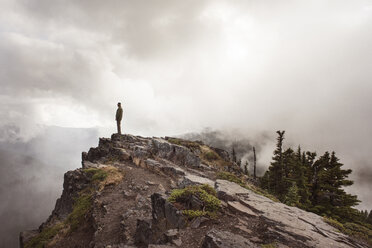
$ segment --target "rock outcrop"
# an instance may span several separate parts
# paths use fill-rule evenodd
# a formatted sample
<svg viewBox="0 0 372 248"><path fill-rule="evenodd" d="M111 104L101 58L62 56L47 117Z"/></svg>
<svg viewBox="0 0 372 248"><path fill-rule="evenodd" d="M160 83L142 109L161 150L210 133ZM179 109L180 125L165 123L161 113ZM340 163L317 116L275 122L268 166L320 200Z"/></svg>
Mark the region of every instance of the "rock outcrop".
<svg viewBox="0 0 372 248"><path fill-rule="evenodd" d="M67 172L64 179L63 192L49 218L35 230L25 231L20 234L20 247L32 247L38 245L42 247L163 247L258 247L269 244L279 247L362 247L366 246L339 232L323 221L322 217L269 199L230 181L217 179L217 173L224 170L237 171L236 165L229 161L229 154L223 150L206 146L200 142L192 142L169 138L144 138L139 136L114 134L111 138L100 138L98 147L82 153L82 168ZM221 206L215 216L186 216L183 211L185 206L171 202L168 198L173 189L179 189L194 185L206 185L216 190ZM191 206L204 214L204 206L196 200Z"/></svg>
<svg viewBox="0 0 372 248"><path fill-rule="evenodd" d="M206 234L202 247L203 248L222 248L226 247L245 248L258 248L258 246L252 243L252 242L245 238L239 235L226 231L221 231L213 229Z"/></svg>

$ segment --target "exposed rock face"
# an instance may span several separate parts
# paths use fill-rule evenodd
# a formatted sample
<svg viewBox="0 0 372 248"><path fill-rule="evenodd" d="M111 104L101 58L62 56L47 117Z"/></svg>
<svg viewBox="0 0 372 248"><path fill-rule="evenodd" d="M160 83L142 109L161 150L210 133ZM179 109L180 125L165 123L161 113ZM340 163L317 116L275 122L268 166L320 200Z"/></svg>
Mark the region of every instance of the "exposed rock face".
<svg viewBox="0 0 372 248"><path fill-rule="evenodd" d="M209 231L205 237L202 247L203 248L223 248L227 247L242 248L258 248L258 246L254 244L247 239L239 235L231 233L232 232L222 231L211 229L213 230Z"/></svg>
<svg viewBox="0 0 372 248"><path fill-rule="evenodd" d="M270 231L288 242L296 242L301 241L304 247L361 247L360 245L352 241L349 237L338 232L332 227L324 222L321 216L300 209L295 207L291 207L281 203L275 202L263 196L257 194L234 183L223 180L216 180L216 186L217 192L220 197L226 199L235 199L235 202L228 202L229 207L248 216L258 216L271 226Z"/></svg>
<svg viewBox="0 0 372 248"><path fill-rule="evenodd" d="M135 241L137 244L148 245L152 243L154 243L154 236L152 224L152 220L150 219L138 219L137 224L135 236Z"/></svg>
<svg viewBox="0 0 372 248"><path fill-rule="evenodd" d="M156 193L151 196L152 204L152 214L154 221L155 221L159 223L163 221L165 222L165 228L168 229L179 228L177 229L182 228L186 226L186 221L179 210L176 208L171 203L167 201L165 196L161 194Z"/></svg>
<svg viewBox="0 0 372 248"><path fill-rule="evenodd" d="M225 160L228 161L230 160L230 154L226 151L222 149L213 147L210 148L214 151L221 157Z"/></svg>
<svg viewBox="0 0 372 248"><path fill-rule="evenodd" d="M21 232L20 237L21 248L34 237L71 217L77 197L88 187L95 189L90 198L89 210L83 216L83 220L72 233L61 231L45 243L44 247L94 247L99 248L112 247L258 247L262 244L276 243L280 247L367 247L352 240L324 222L320 216L276 202L228 181L215 179L217 172L225 168L220 168L211 161L205 161L196 142L191 148L173 143L161 138L146 138L130 135L113 134L111 138L100 138L98 147L82 153L82 168L65 173L63 191L49 219L36 230ZM222 202L217 218L198 217L190 221L182 213L182 207L170 203L167 199L172 189L202 184L207 184L216 189L218 197ZM110 165L121 170L124 174L123 180L115 183L108 183L102 189L93 182L88 172L92 168L104 168ZM203 210L203 205L191 195L190 204L191 209ZM229 160L228 152L211 147L222 159ZM227 168L230 171L238 171L240 168Z"/></svg>
<svg viewBox="0 0 372 248"><path fill-rule="evenodd" d="M20 248L24 248L24 244L30 240L31 238L35 236L39 233L38 230L32 230L28 231L24 231L20 233L20 239L19 237L20 244Z"/></svg>
<svg viewBox="0 0 372 248"><path fill-rule="evenodd" d="M208 184L209 185L212 187L214 187L214 181L211 180L207 178L191 174L188 174L183 177L179 184L181 188L183 188L187 186L194 185Z"/></svg>
<svg viewBox="0 0 372 248"><path fill-rule="evenodd" d="M78 169L73 171L69 171L65 173L64 178L63 191L61 196L56 202L55 208L52 212L47 221L40 226L39 229L43 229L45 225L48 226L53 225L57 220L61 219L65 219L71 212L73 208L74 199L78 197L79 193L90 185L90 180L88 175L82 169Z"/></svg>
<svg viewBox="0 0 372 248"><path fill-rule="evenodd" d="M153 139L152 142L152 150L155 155L161 158L163 158L181 165L191 167L199 167L200 165L200 158L189 150L188 148L170 143L165 140L161 139Z"/></svg>

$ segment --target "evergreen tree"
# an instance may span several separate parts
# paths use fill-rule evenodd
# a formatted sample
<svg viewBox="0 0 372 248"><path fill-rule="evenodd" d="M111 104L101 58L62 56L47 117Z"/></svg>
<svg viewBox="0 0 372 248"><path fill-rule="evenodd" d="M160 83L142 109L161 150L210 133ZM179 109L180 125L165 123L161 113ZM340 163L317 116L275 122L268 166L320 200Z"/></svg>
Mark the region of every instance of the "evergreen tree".
<svg viewBox="0 0 372 248"><path fill-rule="evenodd" d="M291 187L289 188L288 192L285 197L284 203L290 206L298 206L300 202L300 197L298 193L298 188L295 182L293 182Z"/></svg>
<svg viewBox="0 0 372 248"><path fill-rule="evenodd" d="M302 160L302 164L304 165L305 169L305 176L307 179L307 184L310 189L311 186L313 181L313 177L314 173L313 171L315 160L315 159L317 155L315 152L311 152L307 151L306 153L304 152L303 151Z"/></svg>
<svg viewBox="0 0 372 248"><path fill-rule="evenodd" d="M322 173L325 167L327 167L328 161L329 163L330 157L329 152L324 152L326 153L313 163L311 170L312 173L311 178L311 201L313 206L319 205L318 204L319 198L321 198L322 191L321 186L323 184L322 179Z"/></svg>
<svg viewBox="0 0 372 248"><path fill-rule="evenodd" d="M255 147L253 147L253 151L254 161L254 165L253 176L255 180L256 178L256 152Z"/></svg>
<svg viewBox="0 0 372 248"><path fill-rule="evenodd" d="M233 145L232 152L232 160L235 164L237 161L236 153L234 147Z"/></svg>
<svg viewBox="0 0 372 248"><path fill-rule="evenodd" d="M356 220L362 222L367 222L368 215L368 211L366 210L360 210L362 211L358 211L359 215L359 218Z"/></svg>
<svg viewBox="0 0 372 248"><path fill-rule="evenodd" d="M268 169L261 178L259 178L260 187L264 189L265 189L271 193L272 193L272 190L270 188L270 183L269 185L270 177L270 172Z"/></svg>
<svg viewBox="0 0 372 248"><path fill-rule="evenodd" d="M362 213L363 221L367 221L368 217L368 212L369 211L366 210L362 211Z"/></svg>
<svg viewBox="0 0 372 248"><path fill-rule="evenodd" d="M360 202L356 195L352 195L345 192L344 188L353 184L353 182L347 178L353 170L341 168L343 165L336 156L335 152L330 153L326 152L320 157L316 159L316 152L303 152L299 146L295 153L290 147L283 152L284 131L277 131L278 135L276 149L275 149L271 164L268 169L260 180L261 186L282 201L290 205L295 205L318 214L324 214L337 220L343 222L367 222L372 224L372 211L368 214L363 211L359 211L353 207Z"/></svg>
<svg viewBox="0 0 372 248"><path fill-rule="evenodd" d="M288 149L284 151L282 157L283 157L282 161L283 165L283 174L284 178L283 179L285 180L290 177L290 174L293 169L295 166L294 155L294 151L291 149L293 148L288 148Z"/></svg>
<svg viewBox="0 0 372 248"><path fill-rule="evenodd" d="M249 164L247 159L244 167L244 172L247 176L248 174L249 176L248 167Z"/></svg>
<svg viewBox="0 0 372 248"><path fill-rule="evenodd" d="M271 193L275 195L280 199L284 199L283 198L286 192L285 184L283 178L285 175L284 176L283 158L283 145L284 135L285 131L277 131L278 136L276 149L274 152L273 161L270 166L267 175L264 176L267 178L264 178L263 182L267 181L267 183L266 187L269 191Z"/></svg>
<svg viewBox="0 0 372 248"><path fill-rule="evenodd" d="M345 206L354 206L358 204L359 200L353 200L354 197L350 195L345 193L344 187L352 185L353 181L347 179L352 170L350 169L345 170L341 169L342 165L339 160L333 151L331 155L330 161L327 168L325 168L326 172L324 174L325 178L322 180L325 180L325 185L326 186L322 187L330 193L330 203L334 206L338 205Z"/></svg>
<svg viewBox="0 0 372 248"><path fill-rule="evenodd" d="M242 162L240 158L237 162L237 164L241 170L241 166Z"/></svg>
<svg viewBox="0 0 372 248"><path fill-rule="evenodd" d="M357 205L359 201L355 195L347 194L343 188L352 185L353 181L347 179L348 175L353 171L349 169L345 171L341 168L343 164L340 163L334 152L331 153L327 152L314 163L314 172L312 190L312 204L314 207L316 213L324 213L329 216L337 218L338 217L344 220L352 220L358 218L358 211L350 207Z"/></svg>
<svg viewBox="0 0 372 248"><path fill-rule="evenodd" d="M367 223L372 225L372 210L370 210L369 214L366 220Z"/></svg>
<svg viewBox="0 0 372 248"><path fill-rule="evenodd" d="M307 177L308 173L308 166L306 163L305 155L301 152L301 148L299 145L297 151L293 159L294 160L293 173L292 171L293 176L292 177L294 181L295 181L298 188L298 193L300 197L300 203L302 207L306 209L310 204L309 196L310 198L309 186Z"/></svg>

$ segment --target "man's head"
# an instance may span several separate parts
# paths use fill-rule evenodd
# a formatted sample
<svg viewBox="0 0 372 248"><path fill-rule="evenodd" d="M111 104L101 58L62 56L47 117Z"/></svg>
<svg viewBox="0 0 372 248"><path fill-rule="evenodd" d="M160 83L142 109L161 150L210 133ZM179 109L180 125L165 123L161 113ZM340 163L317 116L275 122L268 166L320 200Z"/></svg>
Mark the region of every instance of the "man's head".
<svg viewBox="0 0 372 248"><path fill-rule="evenodd" d="M119 107L121 107L121 103L119 101L117 105Z"/></svg>

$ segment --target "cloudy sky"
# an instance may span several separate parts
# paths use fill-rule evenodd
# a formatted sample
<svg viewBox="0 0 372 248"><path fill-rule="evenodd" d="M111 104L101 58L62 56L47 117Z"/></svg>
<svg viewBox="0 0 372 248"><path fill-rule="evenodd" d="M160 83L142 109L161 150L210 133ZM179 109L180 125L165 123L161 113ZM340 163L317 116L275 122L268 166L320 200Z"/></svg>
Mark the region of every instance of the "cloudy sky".
<svg viewBox="0 0 372 248"><path fill-rule="evenodd" d="M200 131L207 127L217 130L237 130L240 134L253 137L262 132L272 133L274 142L276 129L286 130L288 144L301 144L307 149L319 151L335 150L346 166L355 169L354 177L361 181L353 190L363 199L365 208L371 209L372 201L367 190L372 177L370 155L372 144L372 107L370 98L372 94L372 2L359 0L269 1L255 0L217 1L135 0L131 1L115 0L102 1L96 0L77 1L67 0L0 0L0 137L1 141L28 140L40 133L44 126L87 128L99 128L101 135L107 136L115 130L114 115L118 100L124 104L124 132L152 136L172 135ZM260 157L264 161L270 161L272 146Z"/></svg>

